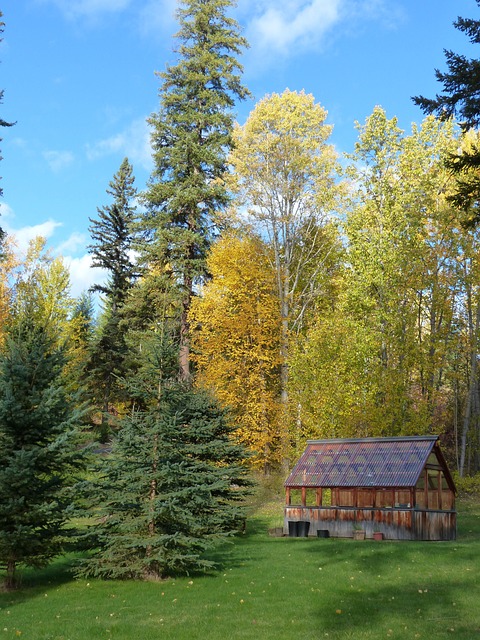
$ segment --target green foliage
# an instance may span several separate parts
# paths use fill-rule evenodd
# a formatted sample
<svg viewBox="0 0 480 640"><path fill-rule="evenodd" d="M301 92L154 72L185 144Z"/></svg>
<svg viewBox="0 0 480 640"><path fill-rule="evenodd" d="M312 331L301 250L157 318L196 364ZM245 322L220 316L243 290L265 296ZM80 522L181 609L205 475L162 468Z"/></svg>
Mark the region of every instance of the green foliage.
<svg viewBox="0 0 480 640"><path fill-rule="evenodd" d="M110 276L107 285L95 285L92 291L99 291L106 294L109 307L115 311L117 307L122 305L128 292L136 278L136 270L131 253L135 238L134 231L134 224L136 220L136 210L132 205L137 194L134 183L133 169L126 157L110 184L107 193L113 197L113 204L98 209L98 220L90 219L91 225L89 229L93 242L88 248L93 257L92 265L106 270Z"/></svg>
<svg viewBox="0 0 480 640"><path fill-rule="evenodd" d="M443 93L439 94L433 99L417 96L412 99L426 113L435 114L442 119L458 116L464 132L477 129L480 122L480 94L479 58L468 58L464 55L459 54L447 49L445 53L448 72L435 71L436 78L443 86ZM466 222L467 226L477 226L480 220L480 146L477 141L467 149L463 149L461 153L453 152L446 165L458 176L457 192L451 195L450 200L467 213ZM476 45L480 44L480 20L459 17L454 23L455 27L468 36L472 44Z"/></svg>
<svg viewBox="0 0 480 640"><path fill-rule="evenodd" d="M126 340L127 326L122 321L122 311L137 276L137 269L133 261L132 252L136 236L134 228L136 220L136 212L134 204L136 193L132 166L125 158L106 191L113 199L113 204L98 209L99 219L91 220L90 232L93 242L88 248L93 257L92 265L105 269L109 275L106 285L96 285L91 289L105 294L105 307L102 319L93 338L90 342L90 357L87 366L92 396L101 416L100 427L100 438L104 443L108 438L111 427L111 414L117 412L119 402L125 400L119 380L126 374L127 368L126 360L129 352Z"/></svg>
<svg viewBox="0 0 480 640"><path fill-rule="evenodd" d="M17 564L22 563L32 566L43 566L61 551L67 517L67 510L72 501L72 495L69 490L81 465L82 455L76 451L78 429L82 414L70 404L62 379L63 353L54 343L44 328L25 317L8 339L0 359L0 562L7 567L7 588L15 587Z"/></svg>
<svg viewBox="0 0 480 640"><path fill-rule="evenodd" d="M473 475L461 477L458 472L454 472L453 476L455 484L460 495L476 496L478 499L480 496L480 472Z"/></svg>
<svg viewBox="0 0 480 640"><path fill-rule="evenodd" d="M93 495L102 497L101 505L94 515L102 520L97 527L98 549L80 571L84 574L110 578L128 578L145 579L210 569L214 563L203 555L215 542L239 530L245 516L240 504L248 482L244 465L245 450L234 442L226 414L206 394L193 391L169 380L169 368L172 362L172 352L167 342L157 340L146 364L132 381L131 390L138 403L125 420L114 442L112 454L104 460L98 485L93 487Z"/></svg>
<svg viewBox="0 0 480 640"><path fill-rule="evenodd" d="M232 0L182 0L178 14L180 29L177 35L179 60L176 64L167 66L166 71L158 74L162 81L160 92L160 111L150 117L155 167L147 190L143 195L148 210L141 223L151 241L141 247L144 262L163 270L167 266L179 291L180 343L180 367L182 378L190 378L189 359L189 328L187 318L195 282L201 281L206 275L206 253L214 236L216 216L229 203L230 197L223 178L227 168L227 154L232 145L233 107L236 98L243 99L249 94L240 81L241 68L236 58L247 42L240 36L237 23L225 14L233 5Z"/></svg>

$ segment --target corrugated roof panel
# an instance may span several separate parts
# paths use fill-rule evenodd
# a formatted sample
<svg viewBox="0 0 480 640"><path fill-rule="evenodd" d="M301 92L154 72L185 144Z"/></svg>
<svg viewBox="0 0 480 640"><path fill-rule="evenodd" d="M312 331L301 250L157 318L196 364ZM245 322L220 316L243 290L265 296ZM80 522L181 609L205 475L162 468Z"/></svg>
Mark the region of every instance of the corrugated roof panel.
<svg viewBox="0 0 480 640"><path fill-rule="evenodd" d="M285 483L286 486L363 487L373 486L384 487L407 487L415 484L437 439L435 436L391 438L372 438L341 440L309 441L307 447Z"/></svg>

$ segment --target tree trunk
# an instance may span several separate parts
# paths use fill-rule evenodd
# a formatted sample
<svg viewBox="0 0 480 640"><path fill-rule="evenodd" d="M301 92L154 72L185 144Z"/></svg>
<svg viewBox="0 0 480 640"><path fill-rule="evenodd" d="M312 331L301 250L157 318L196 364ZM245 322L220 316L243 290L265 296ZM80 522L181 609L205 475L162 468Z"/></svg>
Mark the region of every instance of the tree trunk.
<svg viewBox="0 0 480 640"><path fill-rule="evenodd" d="M464 416L462 433L460 445L460 454L459 475L463 478L465 471L465 466L466 454L468 443L468 435L473 422L478 430L478 419L479 403L478 398L479 394L478 383L478 370L477 363L478 351L477 347L478 335L480 324L480 301L477 302L475 318L475 323L473 323L473 316L470 295L469 297L469 327L471 351L470 356L471 363L470 370L470 380Z"/></svg>
<svg viewBox="0 0 480 640"><path fill-rule="evenodd" d="M17 587L16 568L16 561L11 559L7 560L7 569L5 582L5 586L6 590L12 590Z"/></svg>
<svg viewBox="0 0 480 640"><path fill-rule="evenodd" d="M179 372L180 380L189 383L191 378L190 363L190 329L188 320L188 316L191 304L191 299L192 295L191 290L191 284L188 282L188 291L182 303L182 311L180 321L180 335L179 358Z"/></svg>

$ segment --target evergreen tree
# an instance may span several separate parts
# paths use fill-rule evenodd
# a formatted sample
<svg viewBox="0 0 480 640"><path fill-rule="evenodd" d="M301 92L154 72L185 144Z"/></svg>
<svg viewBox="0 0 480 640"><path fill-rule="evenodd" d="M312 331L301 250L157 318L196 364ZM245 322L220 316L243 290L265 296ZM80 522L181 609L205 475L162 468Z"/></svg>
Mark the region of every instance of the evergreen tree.
<svg viewBox="0 0 480 640"><path fill-rule="evenodd" d="M105 294L105 309L102 322L92 343L90 365L94 395L97 399L96 404L100 405L102 414L100 431L102 441L106 440L109 430L109 416L112 403L121 399L121 388L117 381L125 374L125 361L128 351L125 340L125 330L121 322L121 312L128 294L136 280L137 270L132 258L132 251L135 235L133 228L136 218L136 210L133 203L137 193L134 184L133 168L125 157L106 192L113 197L113 203L98 209L99 219L90 219L91 225L89 229L93 240L89 250L93 257L93 266L105 269L110 274L106 285L96 285L91 289Z"/></svg>
<svg viewBox="0 0 480 640"><path fill-rule="evenodd" d="M480 59L467 57L446 49L445 54L448 72L435 71L436 79L443 84L443 92L432 99L421 96L413 97L414 103L420 106L425 113L437 115L443 119L455 116L459 118L462 129L466 131L472 128L478 128L480 124ZM467 225L477 225L480 221L480 142L477 137L476 143L462 153L452 156L447 165L458 175L458 187L456 195L450 198L456 205L468 212ZM468 36L472 44L480 44L480 20L459 17L454 23L455 27ZM480 6L480 0L476 4Z"/></svg>
<svg viewBox="0 0 480 640"><path fill-rule="evenodd" d="M113 197L113 204L97 209L100 218L96 220L90 218L91 225L89 229L93 242L88 248L93 257L92 266L106 269L109 274L109 279L106 285L94 285L91 290L101 292L107 296L108 305L114 313L122 304L136 277L136 268L132 259L132 248L134 240L133 228L136 218L136 210L133 203L137 193L134 184L133 168L126 157L110 184L107 193Z"/></svg>
<svg viewBox="0 0 480 640"><path fill-rule="evenodd" d="M148 211L144 219L144 227L151 240L142 257L145 262L169 269L179 289L180 355L180 376L184 381L190 378L188 313L195 285L206 276L206 254L214 235L216 213L225 208L229 201L228 191L223 181L227 166L226 158L231 147L234 116L232 109L236 98L243 99L249 94L240 81L241 66L236 59L246 44L234 19L226 17L226 11L235 4L230 0L182 0L178 12L180 30L177 36L179 43L179 61L158 75L163 80L160 92L160 111L150 117L155 167L144 198Z"/></svg>
<svg viewBox="0 0 480 640"><path fill-rule="evenodd" d="M80 410L75 410L69 403L62 378L64 360L62 351L54 345L47 331L27 318L16 327L14 335L9 336L0 362L0 562L7 569L6 588L13 588L16 584L16 573L19 563L37 567L43 566L61 551L68 506L71 501L69 489L75 481L75 476L81 457L76 448L76 430L81 419Z"/></svg>
<svg viewBox="0 0 480 640"><path fill-rule="evenodd" d="M92 488L95 495L104 497L100 509L100 523L97 527L98 549L80 570L81 574L109 578L154 578L209 569L215 564L203 555L216 541L237 532L244 520L243 509L239 503L244 497L248 482L243 464L244 450L231 439L231 430L225 414L208 396L172 381L164 375L176 365L176 349L156 336L150 358L137 374L131 390L137 400L136 407L124 421L115 441L112 454L104 462L103 476L98 486Z"/></svg>

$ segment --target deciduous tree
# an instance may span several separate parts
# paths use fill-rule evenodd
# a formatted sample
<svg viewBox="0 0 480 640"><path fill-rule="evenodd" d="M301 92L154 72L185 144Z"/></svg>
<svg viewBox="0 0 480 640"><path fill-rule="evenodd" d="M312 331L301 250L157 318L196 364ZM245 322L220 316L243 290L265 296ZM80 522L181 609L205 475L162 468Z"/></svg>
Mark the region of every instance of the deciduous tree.
<svg viewBox="0 0 480 640"><path fill-rule="evenodd" d="M281 455L281 430L279 404L280 320L274 273L266 256L267 250L261 240L254 236L228 233L214 244L209 254L207 264L211 278L193 302L190 317L192 328L192 356L197 368L197 383L212 390L223 405L229 407L237 427L237 435L252 454L251 462L267 471L278 465Z"/></svg>
<svg viewBox="0 0 480 640"><path fill-rule="evenodd" d="M288 404L288 364L290 335L301 328L308 308L322 292L327 281L324 277L336 246L337 236L328 219L328 214L334 209L339 191L337 186L338 170L336 152L327 142L333 128L325 123L327 113L310 95L287 90L282 94L269 95L258 103L243 127L237 127L235 131L235 147L231 155L233 170L233 185L237 191L239 202L247 207L250 218L259 233L268 240L272 258L281 324L281 397L286 417ZM284 442L286 456L289 443Z"/></svg>

